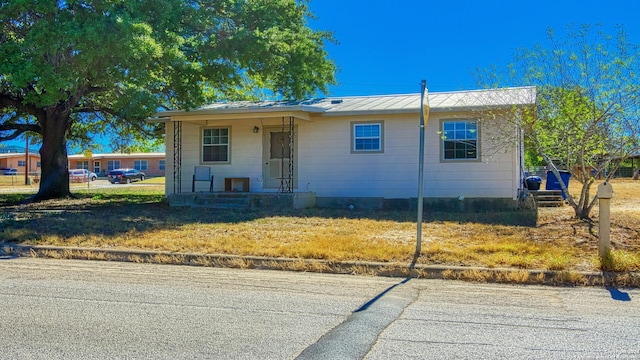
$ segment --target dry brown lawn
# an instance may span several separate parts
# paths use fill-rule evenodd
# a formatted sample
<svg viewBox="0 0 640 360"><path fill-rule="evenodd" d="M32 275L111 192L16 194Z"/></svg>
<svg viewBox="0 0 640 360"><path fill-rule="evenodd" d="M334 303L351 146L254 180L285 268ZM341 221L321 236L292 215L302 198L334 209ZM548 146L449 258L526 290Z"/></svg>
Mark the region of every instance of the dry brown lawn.
<svg viewBox="0 0 640 360"><path fill-rule="evenodd" d="M170 208L163 200L163 186L156 187L142 186L109 190L80 190L77 198L22 205L18 204L27 194L0 194L0 242L10 242L28 245L47 245L119 249L154 250L180 253L245 255L338 261L353 260L399 263L408 263L413 258L416 234L415 212L406 212L312 209L296 211L237 211L206 209ZM557 208L541 208L536 211L520 211L485 213L444 213L428 208L424 217L422 252L418 264L429 264L561 270L597 270L600 266L597 254L598 242L597 205L592 214L592 222L574 219L572 209L567 205ZM640 271L640 181L614 180L613 186L611 238L616 271ZM572 184L571 191L578 193L577 184Z"/></svg>

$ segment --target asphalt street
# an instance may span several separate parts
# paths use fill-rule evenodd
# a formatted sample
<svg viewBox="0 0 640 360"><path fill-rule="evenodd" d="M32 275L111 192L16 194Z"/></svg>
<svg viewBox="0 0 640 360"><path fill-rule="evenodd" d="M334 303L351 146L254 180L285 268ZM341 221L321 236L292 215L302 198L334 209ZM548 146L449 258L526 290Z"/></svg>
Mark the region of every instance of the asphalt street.
<svg viewBox="0 0 640 360"><path fill-rule="evenodd" d="M499 358L510 359L626 359L640 359L640 289L570 288L467 283L454 281L389 278L290 272L108 262L19 258L0 259L0 359L102 359L106 358L149 359L459 359Z"/></svg>

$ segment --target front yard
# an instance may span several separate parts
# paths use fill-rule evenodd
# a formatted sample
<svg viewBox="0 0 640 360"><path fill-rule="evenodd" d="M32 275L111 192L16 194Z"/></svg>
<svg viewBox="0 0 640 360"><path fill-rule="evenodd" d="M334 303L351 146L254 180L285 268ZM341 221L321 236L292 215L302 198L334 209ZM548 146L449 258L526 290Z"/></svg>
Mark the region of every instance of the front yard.
<svg viewBox="0 0 640 360"><path fill-rule="evenodd" d="M416 233L415 212L401 212L319 209L280 211L237 211L196 208L171 208L163 201L163 184L155 186L137 186L97 189L75 188L78 198L23 205L19 204L28 194L0 194L0 241L30 245L49 245L117 249L131 249L203 254L225 254L344 261L368 261L398 263L408 263L413 259ZM597 207L593 213L593 222L575 220L570 206L555 208L541 208L537 211L519 211L496 213L445 213L426 208L424 218L422 252L417 264L495 267L560 270L598 270ZM615 195L612 200L611 229L615 271L640 271L640 181L616 180L613 184Z"/></svg>

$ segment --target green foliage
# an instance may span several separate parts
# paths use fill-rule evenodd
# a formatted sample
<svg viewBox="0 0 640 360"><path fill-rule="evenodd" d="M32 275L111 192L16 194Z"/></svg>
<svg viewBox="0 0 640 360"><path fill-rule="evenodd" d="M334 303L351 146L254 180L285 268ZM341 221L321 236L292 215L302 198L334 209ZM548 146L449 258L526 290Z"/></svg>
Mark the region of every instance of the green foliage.
<svg viewBox="0 0 640 360"><path fill-rule="evenodd" d="M579 199L575 199L568 193L568 200L575 210L577 217L588 218L596 199L590 196L590 188L595 176L611 176L624 159L640 150L640 62L640 47L628 41L624 28L618 27L615 36L609 36L599 27L584 25L579 27L569 27L565 38L558 38L553 30L549 30L547 44L517 50L513 63L502 71L493 68L480 73L480 80L489 85L507 82L511 85L537 86L537 111L524 116L520 125L524 128L530 161L538 154L553 169L566 169L572 173L572 180L583 184Z"/></svg>
<svg viewBox="0 0 640 360"><path fill-rule="evenodd" d="M0 54L4 60L0 65L0 82L5 113L12 111L25 115L39 116L38 110L70 101L75 123L134 121L145 119L161 108L193 108L214 100L248 98L258 93L256 89L268 89L285 98L298 98L326 90L326 85L334 82L335 65L327 59L324 43L332 40L329 33L311 30L306 24L310 14L307 6L291 0L203 1L167 0L119 1L98 0L88 1L66 1L33 0L4 2L0 6ZM99 131L105 127L84 128L78 125L73 129L79 136L88 130ZM8 99L19 100L23 106L12 106Z"/></svg>
<svg viewBox="0 0 640 360"><path fill-rule="evenodd" d="M111 134L125 139L158 137L161 133L160 125L147 123L145 119L162 109L191 109L216 100L255 99L266 92L280 98L303 98L327 90L327 85L334 82L335 66L324 49L325 43L333 40L330 33L312 30L307 23L312 16L306 3L293 0L141 0L137 1L89 0L14 0L0 2L0 89L0 141L14 138L27 131L42 135L43 150L56 153L43 158L43 174L63 174L55 168L64 162L66 139L73 139L79 147L86 148L95 134ZM61 179L56 182L60 187L65 181Z"/></svg>

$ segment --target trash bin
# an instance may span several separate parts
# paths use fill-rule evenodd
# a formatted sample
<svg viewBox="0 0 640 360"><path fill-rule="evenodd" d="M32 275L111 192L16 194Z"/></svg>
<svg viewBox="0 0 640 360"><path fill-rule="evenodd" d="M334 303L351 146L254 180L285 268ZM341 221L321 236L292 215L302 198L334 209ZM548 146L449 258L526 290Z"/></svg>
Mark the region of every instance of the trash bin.
<svg viewBox="0 0 640 360"><path fill-rule="evenodd" d="M547 171L546 187L544 188L547 190L562 190L562 188L559 181L555 175L552 171ZM571 174L569 171L563 170L559 170L560 175L562 181L568 189ZM564 200L567 197L563 191L562 196Z"/></svg>
<svg viewBox="0 0 640 360"><path fill-rule="evenodd" d="M525 178L524 185L526 189L531 190L539 190L542 182L542 178L538 176L529 176Z"/></svg>

